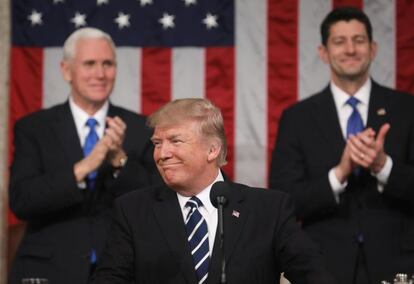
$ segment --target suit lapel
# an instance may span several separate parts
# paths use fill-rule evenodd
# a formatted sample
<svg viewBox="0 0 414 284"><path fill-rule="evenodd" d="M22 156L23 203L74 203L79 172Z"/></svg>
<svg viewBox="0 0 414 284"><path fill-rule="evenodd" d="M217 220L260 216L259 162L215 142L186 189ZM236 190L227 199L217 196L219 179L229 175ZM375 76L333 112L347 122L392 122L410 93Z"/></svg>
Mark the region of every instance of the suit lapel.
<svg viewBox="0 0 414 284"><path fill-rule="evenodd" d="M224 227L224 246L226 263L228 263L232 255L237 244L248 216L248 209L243 205L244 195L239 185L232 183L228 183L231 187L229 203L224 209L223 217ZM208 278L208 283L219 283L221 272L221 251L219 241L219 233L217 229L214 245L213 252L211 260L209 277Z"/></svg>
<svg viewBox="0 0 414 284"><path fill-rule="evenodd" d="M75 163L83 158L83 154L76 128L71 111L70 110L68 101L64 104L61 107L57 109L56 119L52 123L52 129L56 134L58 141L62 146L67 157L71 164Z"/></svg>
<svg viewBox="0 0 414 284"><path fill-rule="evenodd" d="M388 118L388 111L386 106L390 106L386 101L386 95L379 85L372 80L372 87L371 91L369 104L368 113L367 127L372 127L377 133L382 125L387 122Z"/></svg>
<svg viewBox="0 0 414 284"><path fill-rule="evenodd" d="M158 193L158 199L153 209L156 219L171 250L180 263L181 270L187 282L192 283L196 283L196 276L191 255L188 244L182 214L177 197L175 192L164 185Z"/></svg>
<svg viewBox="0 0 414 284"><path fill-rule="evenodd" d="M316 120L317 126L320 129L321 133L329 146L333 151L333 157L340 157L344 148L345 144L338 117L335 104L329 86L324 89L317 100L315 100L313 110L312 108L313 116Z"/></svg>

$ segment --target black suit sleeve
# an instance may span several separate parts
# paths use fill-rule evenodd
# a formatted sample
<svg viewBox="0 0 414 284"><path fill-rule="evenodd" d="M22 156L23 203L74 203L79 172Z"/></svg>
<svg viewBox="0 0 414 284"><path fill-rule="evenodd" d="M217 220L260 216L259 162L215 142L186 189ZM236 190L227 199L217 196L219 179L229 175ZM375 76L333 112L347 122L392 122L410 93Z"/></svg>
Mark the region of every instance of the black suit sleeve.
<svg viewBox="0 0 414 284"><path fill-rule="evenodd" d="M58 167L49 162L44 156L48 156L48 150L51 149L50 145L42 145L43 141L39 137L43 135L35 125L25 120L25 122L20 122L16 123L14 133L14 157L11 169L10 189L9 193L10 199L10 207L18 218L25 220L38 217L43 214L54 212L81 203L84 199L84 193L78 188L73 171L73 166L68 163L63 163Z"/></svg>
<svg viewBox="0 0 414 284"><path fill-rule="evenodd" d="M119 201L117 199L115 207L116 214L112 226L105 250L94 274L92 284L125 284L134 283L134 250L132 238L132 234L129 228L121 206Z"/></svg>
<svg viewBox="0 0 414 284"><path fill-rule="evenodd" d="M302 128L307 127L294 110L289 109L282 114L276 144L272 156L269 185L272 188L284 191L292 195L296 205L296 212L299 219L304 220L313 216L323 214L330 210L334 210L337 206L329 181L328 176L329 168L317 168L318 161L310 161L304 152L306 148L306 143L315 142L303 139L303 133Z"/></svg>
<svg viewBox="0 0 414 284"><path fill-rule="evenodd" d="M291 283L326 284L332 284L336 283L330 274L325 269L326 266L320 252L316 249L316 245L310 240L300 228L295 219L294 215L293 204L287 196L283 195L278 205L275 200L277 211L274 216L279 216L277 224L274 234L275 238L275 251L281 270L285 272L285 276Z"/></svg>

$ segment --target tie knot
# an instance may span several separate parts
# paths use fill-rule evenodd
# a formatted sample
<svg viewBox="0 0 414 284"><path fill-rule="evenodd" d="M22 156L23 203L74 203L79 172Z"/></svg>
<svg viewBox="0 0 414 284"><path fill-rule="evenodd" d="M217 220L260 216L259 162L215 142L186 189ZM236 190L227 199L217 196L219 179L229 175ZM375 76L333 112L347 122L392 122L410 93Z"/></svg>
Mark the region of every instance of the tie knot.
<svg viewBox="0 0 414 284"><path fill-rule="evenodd" d="M347 100L346 104L350 105L353 109L355 109L357 105L360 101L356 98L352 96Z"/></svg>
<svg viewBox="0 0 414 284"><path fill-rule="evenodd" d="M187 202L185 206L188 207L190 207L190 209L196 208L199 209L197 208L203 205L203 204L200 199L199 199L195 196L194 196L190 198Z"/></svg>
<svg viewBox="0 0 414 284"><path fill-rule="evenodd" d="M90 129L94 129L97 124L98 124L97 120L93 118L89 118L86 122L86 124Z"/></svg>

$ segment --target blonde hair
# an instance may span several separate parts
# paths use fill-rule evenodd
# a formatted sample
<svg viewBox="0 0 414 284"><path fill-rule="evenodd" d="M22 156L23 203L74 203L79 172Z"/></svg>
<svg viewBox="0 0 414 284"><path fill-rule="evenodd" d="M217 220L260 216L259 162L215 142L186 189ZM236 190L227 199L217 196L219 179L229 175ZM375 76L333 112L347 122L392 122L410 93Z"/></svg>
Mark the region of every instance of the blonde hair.
<svg viewBox="0 0 414 284"><path fill-rule="evenodd" d="M146 123L152 128L159 126L165 126L177 124L184 121L195 121L199 123L199 128L202 135L211 138L215 138L219 140L221 144L220 152L218 156L217 163L220 168L227 163L226 159L227 153L227 143L224 131L224 122L220 110L210 101L206 99L194 98L186 98L184 99L180 99L174 100L168 103L149 116Z"/></svg>

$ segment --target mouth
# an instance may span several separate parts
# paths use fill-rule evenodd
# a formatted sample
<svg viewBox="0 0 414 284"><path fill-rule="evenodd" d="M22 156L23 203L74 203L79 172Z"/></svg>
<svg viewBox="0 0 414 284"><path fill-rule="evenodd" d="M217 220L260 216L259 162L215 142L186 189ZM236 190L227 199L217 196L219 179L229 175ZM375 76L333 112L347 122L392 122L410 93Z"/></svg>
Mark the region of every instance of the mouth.
<svg viewBox="0 0 414 284"><path fill-rule="evenodd" d="M159 165L162 169L166 170L167 169L173 168L178 166L181 163L159 163Z"/></svg>

